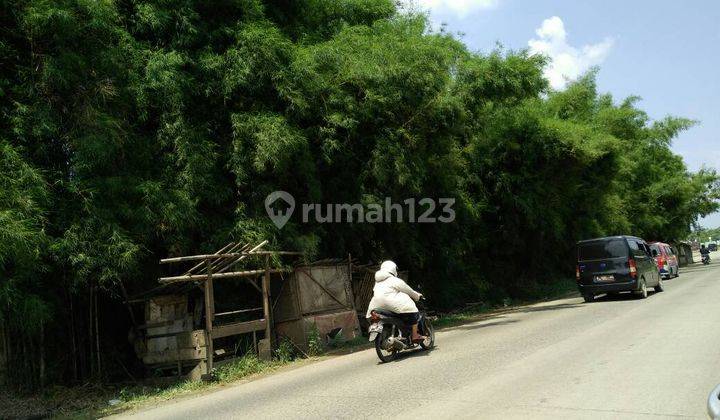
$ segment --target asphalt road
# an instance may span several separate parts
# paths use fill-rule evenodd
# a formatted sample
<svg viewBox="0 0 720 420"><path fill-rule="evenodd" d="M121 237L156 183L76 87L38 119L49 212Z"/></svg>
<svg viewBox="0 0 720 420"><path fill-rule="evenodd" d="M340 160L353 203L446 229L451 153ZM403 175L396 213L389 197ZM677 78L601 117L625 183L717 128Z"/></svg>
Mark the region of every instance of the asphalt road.
<svg viewBox="0 0 720 420"><path fill-rule="evenodd" d="M186 399L130 414L139 418L167 419L244 418L433 418L670 418L679 417L706 418L705 405L708 393L720 380L720 259L709 266L696 265L683 269L679 278L666 281L664 293L652 293L645 301L622 295L616 298L599 298L596 302L585 304L578 298L563 299L515 309L478 322L457 327L437 333L435 351L410 353L392 363L379 364L373 349L343 356L287 371L197 397Z"/></svg>

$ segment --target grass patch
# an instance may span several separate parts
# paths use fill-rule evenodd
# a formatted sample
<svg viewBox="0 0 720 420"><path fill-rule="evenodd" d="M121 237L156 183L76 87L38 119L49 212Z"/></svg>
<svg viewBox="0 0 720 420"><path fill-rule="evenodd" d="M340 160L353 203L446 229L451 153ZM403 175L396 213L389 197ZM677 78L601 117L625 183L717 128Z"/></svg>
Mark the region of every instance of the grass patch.
<svg viewBox="0 0 720 420"><path fill-rule="evenodd" d="M348 349L353 352L366 342L362 336L349 340L338 338L324 345L317 333L317 338L311 341L311 354L301 354L288 339L283 339L278 343L278 347L274 352L274 359L269 361L261 360L254 354L248 354L242 357L220 365L213 371L216 381L210 382L183 380L162 386L134 385L118 389L106 388L96 390L78 407L57 410L53 413L55 417L79 419L102 417L118 413L145 405L161 402L226 385L256 374L266 373L299 361L301 356L312 358L334 349Z"/></svg>
<svg viewBox="0 0 720 420"><path fill-rule="evenodd" d="M472 320L481 314L489 312L498 307L484 303L480 303L469 307L463 310L458 312L440 315L437 319L433 321L433 326L436 328L440 328L456 326Z"/></svg>
<svg viewBox="0 0 720 420"><path fill-rule="evenodd" d="M532 292L530 298L534 300L547 300L556 299L577 291L577 285L574 279L568 278L563 278L551 282L548 284L544 284Z"/></svg>
<svg viewBox="0 0 720 420"><path fill-rule="evenodd" d="M361 335L348 340L341 336L335 339L329 341L327 347L328 350L349 350L350 352L371 346L367 338Z"/></svg>
<svg viewBox="0 0 720 420"><path fill-rule="evenodd" d="M211 382L184 380L164 386L154 386L140 385L125 387L118 390L104 390L101 396L96 396L90 405L80 410L54 413L56 417L78 419L95 418L114 414L144 405L170 400L179 397L214 388L237 381L256 374L265 373L293 363L296 359L285 354L281 357L268 361L260 360L255 354L249 354L222 365L213 371L217 381ZM113 405L108 404L110 400L115 400Z"/></svg>

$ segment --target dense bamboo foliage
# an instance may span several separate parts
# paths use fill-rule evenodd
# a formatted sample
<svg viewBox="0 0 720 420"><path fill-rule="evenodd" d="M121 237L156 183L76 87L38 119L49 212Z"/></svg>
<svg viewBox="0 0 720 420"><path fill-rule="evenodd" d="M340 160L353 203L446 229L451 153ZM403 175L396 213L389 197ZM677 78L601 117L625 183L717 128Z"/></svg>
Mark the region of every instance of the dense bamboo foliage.
<svg viewBox="0 0 720 420"><path fill-rule="evenodd" d="M686 237L696 219L717 209L718 177L710 169L691 174L669 147L676 134L695 123L678 117L651 121L632 98L619 101L597 91L593 72L558 93L550 90L541 73L546 59L520 51L472 52L450 34L431 32L424 16L398 14L391 0L273 0L173 1L0 0L0 315L3 357L12 368L11 383L33 389L46 383L111 378L134 358L125 336L129 323L121 303L121 285L131 292L155 286L159 257L215 250L231 239L251 241L267 237L277 247L303 250L316 257L344 257L349 253L365 261L393 258L420 283L436 308L449 308L470 300L528 296L553 278L571 275L572 247L577 239L609 234L633 234L660 241ZM412 197L456 197L457 221L449 224L306 224L295 218L280 231L265 216L264 197L273 190L290 191L300 203L378 203L390 196L396 203Z"/></svg>

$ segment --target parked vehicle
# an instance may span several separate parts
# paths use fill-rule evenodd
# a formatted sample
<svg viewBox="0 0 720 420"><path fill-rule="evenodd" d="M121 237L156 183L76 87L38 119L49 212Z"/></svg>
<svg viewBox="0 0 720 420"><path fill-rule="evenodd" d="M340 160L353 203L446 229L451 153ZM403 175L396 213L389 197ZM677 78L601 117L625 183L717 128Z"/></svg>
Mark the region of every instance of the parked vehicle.
<svg viewBox="0 0 720 420"><path fill-rule="evenodd" d="M716 420L720 419L720 385L717 385L711 392L708 397L707 404L707 408L708 414L711 419Z"/></svg>
<svg viewBox="0 0 720 420"><path fill-rule="evenodd" d="M576 277L579 291L586 302L592 302L597 294L631 291L643 298L647 298L648 287L653 287L656 292L663 292L662 278L651 254L650 247L643 239L632 236L614 236L581 241L577 243L577 256Z"/></svg>
<svg viewBox="0 0 720 420"><path fill-rule="evenodd" d="M411 329L412 323L407 323L404 314L399 314L374 308L371 312L369 331L369 341L374 341L377 355L382 362L389 362L395 359L400 351L416 348L418 344L413 343L411 339ZM420 314L420 318L418 322L418 332L428 338L424 341L418 345L427 351L434 346L434 330L431 322L427 317L425 312L421 307Z"/></svg>
<svg viewBox="0 0 720 420"><path fill-rule="evenodd" d="M670 245L660 242L653 242L649 244L651 251L661 275L664 278L670 278L679 276L679 264L677 256Z"/></svg>
<svg viewBox="0 0 720 420"><path fill-rule="evenodd" d="M717 244L715 243L711 243L708 245L708 249L712 252L716 252L718 248Z"/></svg>

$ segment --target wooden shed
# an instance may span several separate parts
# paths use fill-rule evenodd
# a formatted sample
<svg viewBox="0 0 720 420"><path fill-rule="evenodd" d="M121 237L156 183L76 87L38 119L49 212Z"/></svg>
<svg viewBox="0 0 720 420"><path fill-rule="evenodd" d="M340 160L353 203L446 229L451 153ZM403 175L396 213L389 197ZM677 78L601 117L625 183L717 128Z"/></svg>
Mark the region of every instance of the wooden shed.
<svg viewBox="0 0 720 420"><path fill-rule="evenodd" d="M291 340L298 348L307 349L309 338L316 333L323 342L341 337L347 341L361 335L355 309L350 276L352 265L348 260L324 260L313 264L295 267L292 274L284 284L278 286L278 298L274 307L275 328L279 336Z"/></svg>
<svg viewBox="0 0 720 420"><path fill-rule="evenodd" d="M142 303L143 321L131 335L136 354L149 369L172 370L178 374L188 374L193 377L198 377L206 371L205 361L207 357L207 349L204 330L201 325L204 310L202 292L189 287L160 287L143 296L134 297L133 303Z"/></svg>
<svg viewBox="0 0 720 420"><path fill-rule="evenodd" d="M148 368L157 369L173 368L177 374L188 374L192 378L199 378L212 373L215 359L227 359L244 354L248 346L262 358L270 359L274 340L272 311L276 304L271 297L271 284L283 284L283 273L291 273L290 269L274 266L282 255L301 255L294 252L260 250L268 243L264 241L257 245L230 243L213 254L174 257L161 260L163 264L176 264L191 263L195 265L180 275L159 278L160 286L127 300L129 305L143 304L144 322L140 325L133 319L135 326L131 336L137 354ZM255 269L240 268L245 262L259 265L263 268ZM216 287L223 289L216 303Z"/></svg>
<svg viewBox="0 0 720 420"><path fill-rule="evenodd" d="M691 244L688 242L680 241L682 242L673 243L672 246L676 250L679 263L680 267L683 267L693 263L693 252Z"/></svg>

